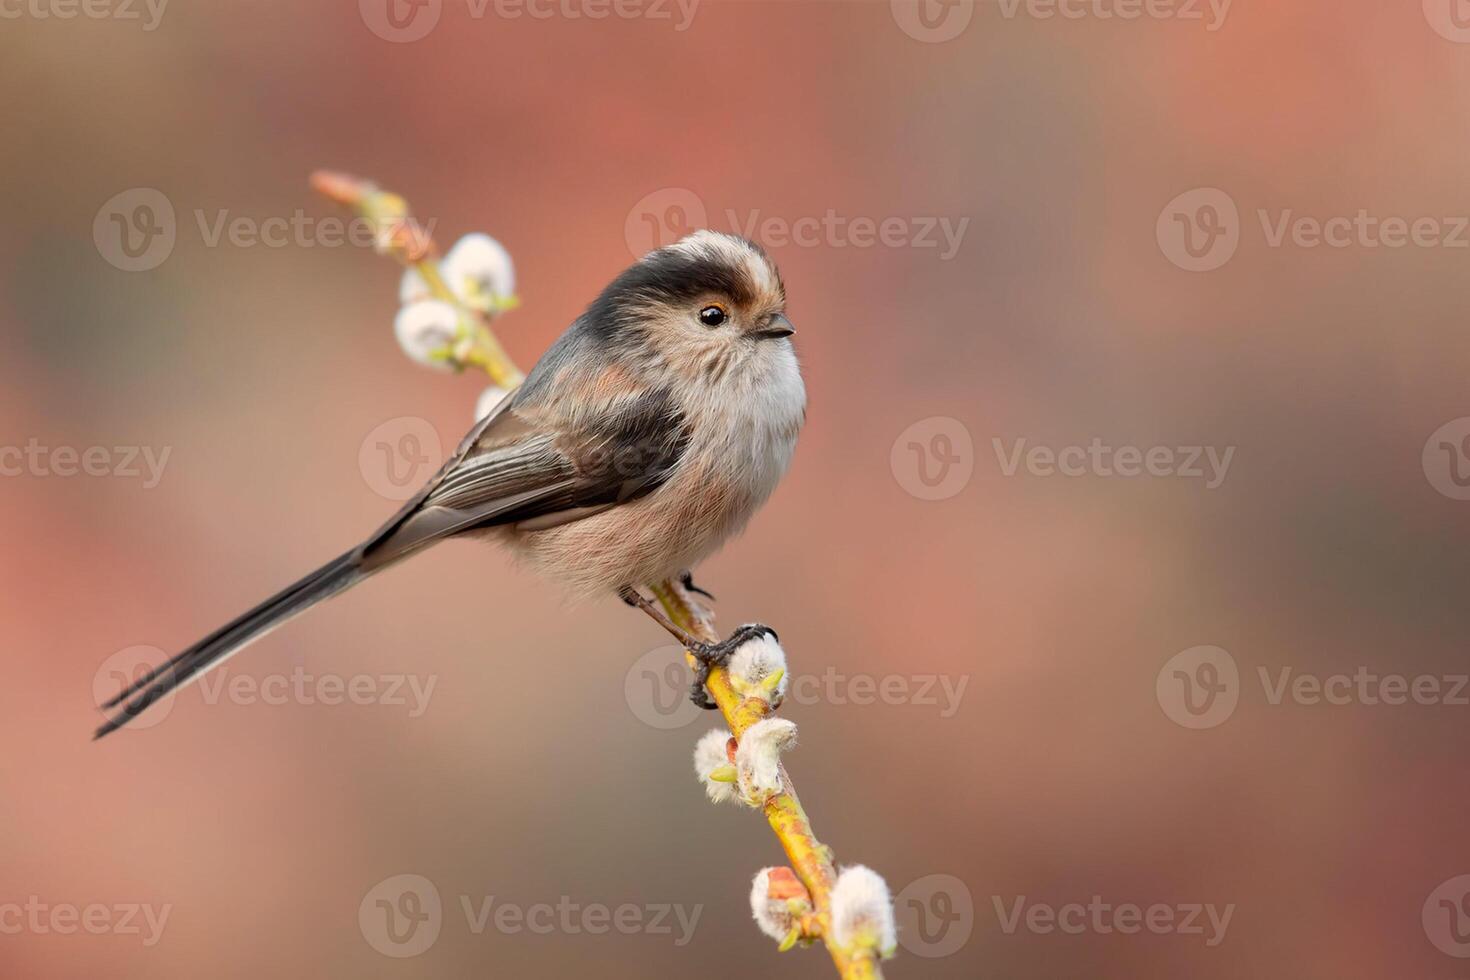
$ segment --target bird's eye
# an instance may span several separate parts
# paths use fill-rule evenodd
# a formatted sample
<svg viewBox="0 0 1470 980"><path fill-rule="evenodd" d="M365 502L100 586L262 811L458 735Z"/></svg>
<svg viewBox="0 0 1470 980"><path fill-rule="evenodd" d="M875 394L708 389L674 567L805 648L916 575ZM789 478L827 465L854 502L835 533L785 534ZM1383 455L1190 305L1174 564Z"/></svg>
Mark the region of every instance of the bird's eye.
<svg viewBox="0 0 1470 980"><path fill-rule="evenodd" d="M702 324L708 327L717 327L725 323L728 317L727 311L721 306L712 304L703 308L699 311L699 318Z"/></svg>

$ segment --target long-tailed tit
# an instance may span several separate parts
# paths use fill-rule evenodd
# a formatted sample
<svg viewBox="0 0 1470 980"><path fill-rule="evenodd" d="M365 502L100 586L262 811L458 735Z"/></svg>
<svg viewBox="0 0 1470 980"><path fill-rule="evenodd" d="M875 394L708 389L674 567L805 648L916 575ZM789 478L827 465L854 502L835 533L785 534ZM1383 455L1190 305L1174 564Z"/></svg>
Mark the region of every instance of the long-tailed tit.
<svg viewBox="0 0 1470 980"><path fill-rule="evenodd" d="M215 631L135 682L102 707L116 711L96 732L98 738L122 726L148 706L290 618L443 539L464 535L487 536L509 547L530 566L579 595L610 591L650 613L700 660L695 700L709 706L699 682L739 644L769 628L747 625L720 644L703 644L669 622L637 588L684 574L741 529L772 492L788 466L805 413L805 391L785 314L785 289L776 266L757 245L734 236L702 230L647 255L619 275L539 360L525 382L470 431L451 458L408 504L366 541Z"/></svg>

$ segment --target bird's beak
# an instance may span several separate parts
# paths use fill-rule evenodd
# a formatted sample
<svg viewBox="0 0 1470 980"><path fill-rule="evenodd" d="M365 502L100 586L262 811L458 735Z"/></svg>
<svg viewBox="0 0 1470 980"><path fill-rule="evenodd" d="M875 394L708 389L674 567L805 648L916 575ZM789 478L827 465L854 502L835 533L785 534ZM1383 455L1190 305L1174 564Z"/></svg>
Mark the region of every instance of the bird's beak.
<svg viewBox="0 0 1470 980"><path fill-rule="evenodd" d="M783 314L778 314L771 319L770 325L767 329L757 332L755 336L762 339L777 339L792 336L796 331L789 319Z"/></svg>

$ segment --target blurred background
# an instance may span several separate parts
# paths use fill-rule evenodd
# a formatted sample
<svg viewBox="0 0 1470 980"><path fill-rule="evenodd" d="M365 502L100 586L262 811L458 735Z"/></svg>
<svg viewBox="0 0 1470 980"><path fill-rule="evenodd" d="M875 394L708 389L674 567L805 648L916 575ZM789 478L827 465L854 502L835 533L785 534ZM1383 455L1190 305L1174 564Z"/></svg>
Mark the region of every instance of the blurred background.
<svg viewBox="0 0 1470 980"><path fill-rule="evenodd" d="M310 192L306 176L322 166L360 173L404 194L444 245L473 230L495 235L514 255L522 306L496 323L504 344L526 368L634 254L701 224L761 239L784 271L811 403L792 473L746 533L700 570L725 629L756 618L779 628L797 681L784 714L802 726L789 766L818 834L845 863L875 867L897 893L902 945L888 977L1465 977L1470 970L1470 839L1464 834L1470 550L1470 396L1468 391L1470 11L1458 2L1005 1L451 0L225 4L20 0L0 7L0 541L0 741L0 973L25 978L833 976L821 949L779 954L749 921L749 877L783 857L759 814L710 806L690 770L692 744L716 722L679 701L687 681L654 625L614 601L573 606L490 547L453 542L312 612L125 731L92 745L96 698L371 532L465 431L484 380L419 368L394 343L398 269L340 232L348 215Z"/></svg>

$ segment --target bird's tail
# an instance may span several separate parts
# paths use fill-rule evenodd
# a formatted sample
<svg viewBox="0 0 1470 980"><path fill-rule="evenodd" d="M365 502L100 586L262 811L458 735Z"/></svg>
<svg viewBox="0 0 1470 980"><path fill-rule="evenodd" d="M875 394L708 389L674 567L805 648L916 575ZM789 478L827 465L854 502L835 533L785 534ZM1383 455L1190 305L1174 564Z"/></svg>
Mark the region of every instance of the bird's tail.
<svg viewBox="0 0 1470 980"><path fill-rule="evenodd" d="M329 563L217 630L146 674L102 706L104 711L117 709L94 733L95 740L125 725L155 702L277 627L316 604L353 586L383 566L364 563L361 549L354 549Z"/></svg>

